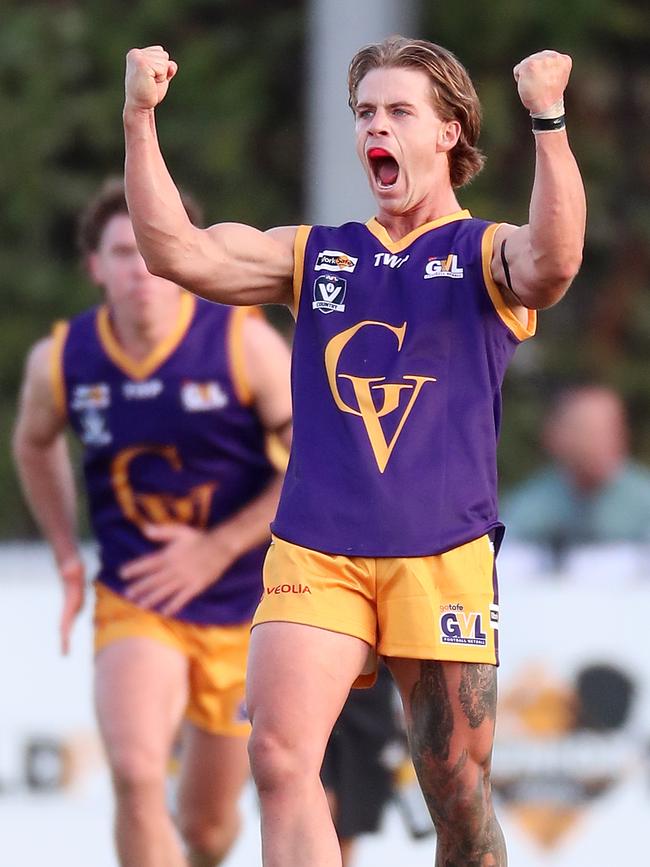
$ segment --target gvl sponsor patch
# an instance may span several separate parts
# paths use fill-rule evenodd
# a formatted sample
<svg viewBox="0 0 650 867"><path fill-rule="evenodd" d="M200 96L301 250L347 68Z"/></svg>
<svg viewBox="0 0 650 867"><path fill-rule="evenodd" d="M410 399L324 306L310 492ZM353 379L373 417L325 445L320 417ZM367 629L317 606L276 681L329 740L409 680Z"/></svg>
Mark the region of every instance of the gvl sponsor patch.
<svg viewBox="0 0 650 867"><path fill-rule="evenodd" d="M221 385L217 381L199 382L195 382L189 381L184 383L181 389L181 398L183 406L187 411L197 412L224 408L228 403L228 396L224 391Z"/></svg>
<svg viewBox="0 0 650 867"><path fill-rule="evenodd" d="M482 624L482 614L478 612L466 612L462 604L452 604L441 607L440 622L440 635L442 644L456 644L476 646L487 646L487 637Z"/></svg>
<svg viewBox="0 0 650 867"><path fill-rule="evenodd" d="M430 257L425 267L424 279L431 279L441 277L448 277L454 279L459 279L464 276L464 272L463 268L458 266L458 256L455 254L450 254L445 257Z"/></svg>
<svg viewBox="0 0 650 867"><path fill-rule="evenodd" d="M75 386L72 395L71 406L73 410L78 411L93 409L104 409L108 407L110 403L110 389L108 384L104 383L97 383L93 384L80 384Z"/></svg>
<svg viewBox="0 0 650 867"><path fill-rule="evenodd" d="M341 312L345 310L344 300L346 295L347 283L346 279L329 274L315 279L313 290L313 300L312 305L313 309L321 311L322 313Z"/></svg>
<svg viewBox="0 0 650 867"><path fill-rule="evenodd" d="M358 258L352 257L342 251L325 250L319 252L314 269L316 271L342 271L353 272L358 262Z"/></svg>

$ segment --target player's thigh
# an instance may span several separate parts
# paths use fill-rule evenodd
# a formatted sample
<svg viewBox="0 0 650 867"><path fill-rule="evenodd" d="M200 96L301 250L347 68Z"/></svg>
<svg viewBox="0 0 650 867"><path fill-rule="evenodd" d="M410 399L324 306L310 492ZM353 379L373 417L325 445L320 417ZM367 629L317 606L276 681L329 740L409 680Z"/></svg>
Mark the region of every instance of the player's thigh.
<svg viewBox="0 0 650 867"><path fill-rule="evenodd" d="M259 736L271 738L271 745L291 749L319 770L327 739L349 693L351 685L364 669L368 658L369 646L365 641L352 636L298 623L269 622L260 624L252 630L247 679L247 705L253 726L253 743L259 743Z"/></svg>
<svg viewBox="0 0 650 867"><path fill-rule="evenodd" d="M187 721L183 727L180 771L178 793L178 809L181 822L199 818L217 823L235 813L241 790L249 775L249 765L247 751L247 736L213 734Z"/></svg>
<svg viewBox="0 0 650 867"><path fill-rule="evenodd" d="M494 737L497 696L497 668L491 664L391 658L386 660L401 693L413 759L420 770L424 765L433 769L446 766L457 768L459 762L467 761L474 766L489 767Z"/></svg>
<svg viewBox="0 0 650 867"><path fill-rule="evenodd" d="M144 637L130 637L114 641L100 650L95 659L95 706L101 734L105 744L109 761L114 772L121 776L138 777L164 771L169 753L187 702L187 662L185 656L173 646Z"/></svg>

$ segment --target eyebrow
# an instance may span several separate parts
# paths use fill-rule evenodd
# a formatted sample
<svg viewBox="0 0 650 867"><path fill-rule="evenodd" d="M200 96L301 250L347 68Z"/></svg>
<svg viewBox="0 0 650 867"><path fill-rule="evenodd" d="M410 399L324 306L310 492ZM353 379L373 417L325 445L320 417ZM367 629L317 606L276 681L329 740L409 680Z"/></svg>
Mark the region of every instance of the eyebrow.
<svg viewBox="0 0 650 867"><path fill-rule="evenodd" d="M415 106L411 103L406 100L398 100L388 104L386 107L390 109L395 108L415 108ZM374 108L376 104L371 102L366 101L364 102L360 102L355 106L355 110L361 110L369 108Z"/></svg>

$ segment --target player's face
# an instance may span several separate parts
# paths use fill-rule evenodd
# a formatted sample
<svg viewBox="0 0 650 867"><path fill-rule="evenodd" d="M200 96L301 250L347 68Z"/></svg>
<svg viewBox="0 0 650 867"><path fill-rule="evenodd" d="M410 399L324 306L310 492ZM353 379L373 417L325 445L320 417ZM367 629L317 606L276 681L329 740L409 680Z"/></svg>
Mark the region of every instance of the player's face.
<svg viewBox="0 0 650 867"><path fill-rule="evenodd" d="M435 111L430 80L424 71L416 69L394 68L380 68L369 71L358 85L355 128L357 152L367 174L372 192L380 207L391 213L405 213L423 203L441 181L448 181L448 153L458 140L460 127L457 121L444 122Z"/></svg>
<svg viewBox="0 0 650 867"><path fill-rule="evenodd" d="M180 289L174 284L149 272L138 249L130 218L127 214L116 214L106 223L101 236L98 248L90 257L89 266L93 280L104 288L107 302L112 305L118 305L133 312L134 317L140 315L149 309L164 307L166 301L176 301Z"/></svg>

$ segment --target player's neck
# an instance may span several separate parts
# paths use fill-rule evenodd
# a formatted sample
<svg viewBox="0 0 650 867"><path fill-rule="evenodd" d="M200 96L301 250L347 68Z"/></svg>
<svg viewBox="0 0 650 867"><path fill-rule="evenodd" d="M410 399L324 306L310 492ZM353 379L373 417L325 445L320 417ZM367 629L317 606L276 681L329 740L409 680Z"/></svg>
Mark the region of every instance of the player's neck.
<svg viewBox="0 0 650 867"><path fill-rule="evenodd" d="M387 210L380 206L377 216L377 220L385 229L393 241L398 241L413 231L424 225L460 211L461 207L452 189L450 189L441 194L428 196L422 201L400 213Z"/></svg>
<svg viewBox="0 0 650 867"><path fill-rule="evenodd" d="M181 303L181 293L176 298L167 300L163 303L134 310L128 305L114 305L110 307L111 324L115 338L124 350L132 359L139 360L145 358L164 342L177 327Z"/></svg>

